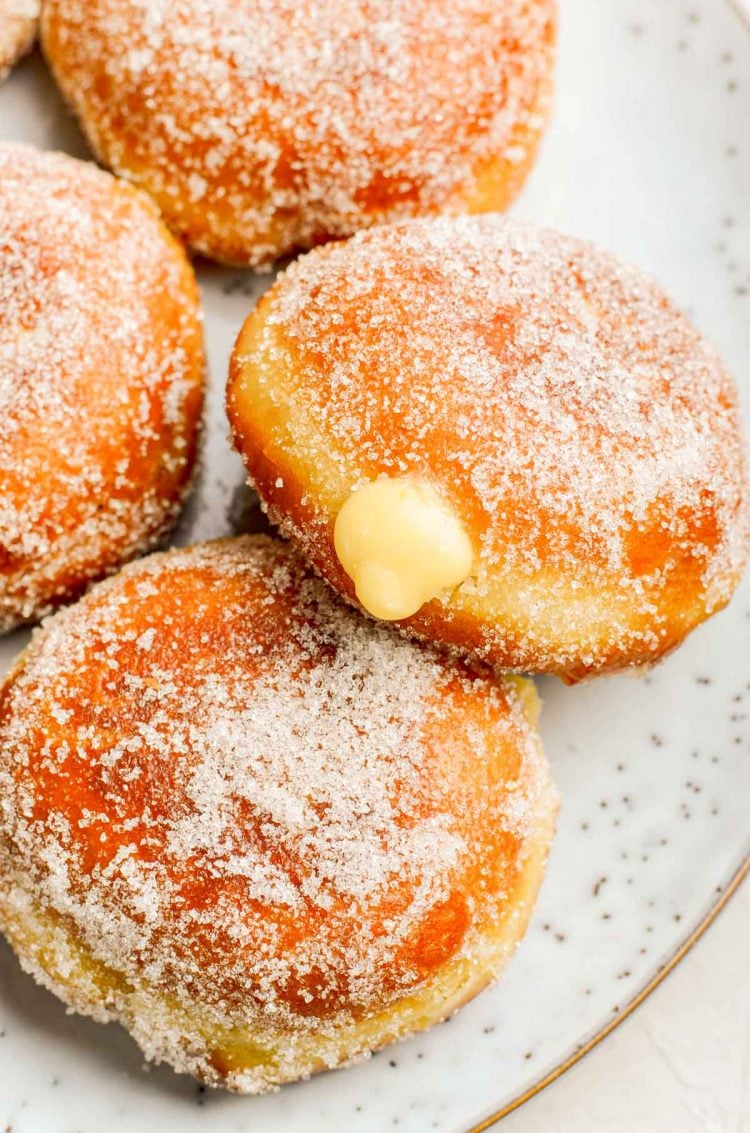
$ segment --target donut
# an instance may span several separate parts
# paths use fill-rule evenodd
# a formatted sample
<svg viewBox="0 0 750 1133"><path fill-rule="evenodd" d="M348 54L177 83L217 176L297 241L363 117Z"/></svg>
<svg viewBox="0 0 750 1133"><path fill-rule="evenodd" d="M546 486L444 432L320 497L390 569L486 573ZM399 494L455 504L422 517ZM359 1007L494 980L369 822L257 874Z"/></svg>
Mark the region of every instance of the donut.
<svg viewBox="0 0 750 1133"><path fill-rule="evenodd" d="M17 60L30 50L36 38L39 13L39 0L0 0L0 82L5 78Z"/></svg>
<svg viewBox="0 0 750 1133"><path fill-rule="evenodd" d="M92 588L80 602L48 619L0 690L0 923L25 968L77 1012L125 1024L147 1055L213 1084L252 1094L348 1061L445 1017L497 976L524 931L543 872L558 802L536 732L534 687L519 679L489 677L360 617L334 596L289 545L262 535L239 537L147 557Z"/></svg>
<svg viewBox="0 0 750 1133"><path fill-rule="evenodd" d="M0 633L35 618L81 591L88 582L156 543L173 522L189 484L195 458L202 401L204 365L198 295L194 275L184 253L164 225L148 196L93 166L62 155L9 144L0 146Z"/></svg>
<svg viewBox="0 0 750 1133"><path fill-rule="evenodd" d="M748 481L734 385L718 355L650 278L584 241L491 216L412 220L355 235L350 241L311 251L283 274L244 324L233 354L228 390L228 411L236 445L270 516L339 592L374 616L394 622L406 632L508 671L560 674L566 681L652 662L680 643L689 631L728 602L748 556Z"/></svg>
<svg viewBox="0 0 750 1133"><path fill-rule="evenodd" d="M43 47L61 91L81 123L97 156L117 173L133 180L154 196L172 228L200 253L225 263L264 269L279 256L392 219L439 212L481 212L506 208L519 191L533 163L549 109L555 33L555 0L213 0L144 3L140 0L46 0L42 20Z"/></svg>

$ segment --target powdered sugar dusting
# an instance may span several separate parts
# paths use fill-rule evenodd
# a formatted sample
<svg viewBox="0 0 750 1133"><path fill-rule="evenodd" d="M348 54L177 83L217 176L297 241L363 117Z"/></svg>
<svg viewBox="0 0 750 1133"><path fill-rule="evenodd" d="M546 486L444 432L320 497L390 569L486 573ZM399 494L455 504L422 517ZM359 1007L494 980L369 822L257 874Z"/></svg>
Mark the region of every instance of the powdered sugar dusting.
<svg viewBox="0 0 750 1133"><path fill-rule="evenodd" d="M506 916L527 846L538 834L538 815L550 806L546 766L514 685L480 678L353 615L282 543L247 537L149 558L131 566L46 623L0 697L0 865L11 894L32 891L41 903L70 920L88 949L151 999L198 1009L226 1027L288 1027L288 1058L294 1058L294 1032L330 1032L421 987L436 964L460 954L470 963L482 928ZM174 1021L149 1037L150 1051L194 1072L209 1073L200 1035L175 1035Z"/></svg>
<svg viewBox="0 0 750 1133"><path fill-rule="evenodd" d="M547 113L554 32L554 0L326 0L96 0L83 7L74 0L49 0L43 15L44 44L63 90L83 123L96 150L114 169L154 192L168 219L199 250L221 259L261 266L280 254L390 218L465 207L476 192L476 180L491 160L506 162L506 179L530 160Z"/></svg>
<svg viewBox="0 0 750 1133"><path fill-rule="evenodd" d="M149 199L97 169L59 154L43 154L15 144L0 147L0 584L0 631L33 617L95 577L153 543L172 520L186 488L195 453L203 371L199 308L194 278L183 254L169 237Z"/></svg>

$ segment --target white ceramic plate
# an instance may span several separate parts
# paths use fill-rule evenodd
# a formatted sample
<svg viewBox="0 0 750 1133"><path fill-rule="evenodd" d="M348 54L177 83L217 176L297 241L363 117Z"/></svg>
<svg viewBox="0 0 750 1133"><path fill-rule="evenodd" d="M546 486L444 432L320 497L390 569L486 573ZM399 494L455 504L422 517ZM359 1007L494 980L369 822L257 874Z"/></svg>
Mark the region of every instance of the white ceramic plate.
<svg viewBox="0 0 750 1133"><path fill-rule="evenodd" d="M505 978L446 1024L345 1071L330 1073L262 1099L241 1099L203 1089L163 1068L144 1074L139 1053L122 1030L67 1017L58 1002L22 975L8 948L0 948L0 1127L19 1133L134 1133L157 1128L164 1133L278 1131L464 1130L497 1114L587 1045L670 963L700 921L712 912L746 859L750 784L750 586L747 582L728 610L695 634L684 648L645 679L613 678L570 690L553 680L542 681L544 738L564 800L558 837L534 922ZM595 239L653 272L723 350L750 404L750 29L725 0L563 0L556 115L537 168L517 214ZM204 266L201 270L209 334L212 397L204 476L177 533L180 542L215 536L247 523L249 513L241 466L228 447L222 404L227 357L234 334L268 280ZM85 155L85 146L62 108L39 58L30 58L0 91L0 135ZM26 641L19 633L0 645L0 672Z"/></svg>

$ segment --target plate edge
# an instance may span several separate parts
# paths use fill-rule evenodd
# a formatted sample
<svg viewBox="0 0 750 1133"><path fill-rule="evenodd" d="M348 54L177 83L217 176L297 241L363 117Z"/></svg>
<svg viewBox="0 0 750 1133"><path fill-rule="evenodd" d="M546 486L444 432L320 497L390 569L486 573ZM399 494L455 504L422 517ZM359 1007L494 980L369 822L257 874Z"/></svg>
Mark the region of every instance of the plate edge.
<svg viewBox="0 0 750 1133"><path fill-rule="evenodd" d="M648 998L682 960L714 922L750 873L750 852L748 852L721 891L717 899L662 966L610 1020L552 1069L501 1108L479 1122L468 1127L464 1133L484 1133L545 1089L581 1060L606 1038Z"/></svg>

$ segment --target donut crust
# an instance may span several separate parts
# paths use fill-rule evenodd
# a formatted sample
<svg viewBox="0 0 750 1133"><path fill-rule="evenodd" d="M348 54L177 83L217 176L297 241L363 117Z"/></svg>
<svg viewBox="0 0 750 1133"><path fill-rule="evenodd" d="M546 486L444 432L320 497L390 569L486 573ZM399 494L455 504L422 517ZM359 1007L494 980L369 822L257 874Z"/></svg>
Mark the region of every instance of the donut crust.
<svg viewBox="0 0 750 1133"><path fill-rule="evenodd" d="M523 933L542 877L558 804L534 725L537 704L533 687L522 681L484 679L349 612L285 544L258 535L208 544L135 562L44 624L0 691L0 923L27 971L79 1013L123 1022L150 1059L162 1060L209 1083L252 1094L349 1061L444 1018L498 975Z"/></svg>

